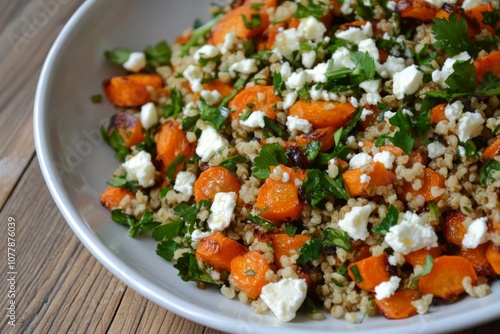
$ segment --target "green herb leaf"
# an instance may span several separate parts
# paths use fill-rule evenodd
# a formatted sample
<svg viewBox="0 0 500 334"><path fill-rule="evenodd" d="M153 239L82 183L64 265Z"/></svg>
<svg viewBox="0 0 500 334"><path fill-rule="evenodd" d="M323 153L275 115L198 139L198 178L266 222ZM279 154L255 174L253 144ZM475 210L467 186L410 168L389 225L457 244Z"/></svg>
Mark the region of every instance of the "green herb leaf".
<svg viewBox="0 0 500 334"><path fill-rule="evenodd" d="M373 299L370 299L367 305L365 310L364 311L363 316L360 323L363 323L370 310L373 303Z"/></svg>
<svg viewBox="0 0 500 334"><path fill-rule="evenodd" d="M305 148L305 152L306 156L309 161L313 161L316 157L321 149L322 143L318 141L312 141L308 143L307 143Z"/></svg>
<svg viewBox="0 0 500 334"><path fill-rule="evenodd" d="M466 50L471 57L476 58L478 53L476 46L472 42L467 31L467 22L463 19L458 19L456 15L453 12L448 19L434 19L434 23L432 27L432 31L436 39L436 43L433 44L437 48L444 48L446 53L450 57L454 56Z"/></svg>
<svg viewBox="0 0 500 334"><path fill-rule="evenodd" d="M102 102L103 98L101 94L95 94L97 95L92 95L91 98L91 102L95 104L98 104Z"/></svg>
<svg viewBox="0 0 500 334"><path fill-rule="evenodd" d="M286 234L292 237L297 233L297 226L290 224L285 224L285 225L284 229Z"/></svg>
<svg viewBox="0 0 500 334"><path fill-rule="evenodd" d="M131 53L131 51L127 49L123 48L117 48L115 49L110 51L106 51L105 54L105 58L109 61L115 64L119 65L123 65L128 59Z"/></svg>
<svg viewBox="0 0 500 334"><path fill-rule="evenodd" d="M414 277L410 283L409 287L411 288L415 286L419 279L424 276L429 274L432 270L434 264L434 260L432 256L429 254L427 254L421 274Z"/></svg>
<svg viewBox="0 0 500 334"><path fill-rule="evenodd" d="M376 72L376 68L374 59L370 56L368 52L363 52L358 51L351 54L351 58L357 66L354 72L360 71L362 74L363 82L367 79L373 79Z"/></svg>
<svg viewBox="0 0 500 334"><path fill-rule="evenodd" d="M196 116L192 116L184 117L182 120L182 127L184 131L191 131L195 130L195 127L197 122L200 118L200 115L194 115Z"/></svg>
<svg viewBox="0 0 500 334"><path fill-rule="evenodd" d="M215 283L213 279L205 272L198 268L197 262L196 258L194 254L190 252L184 252L177 262L173 267L179 270L179 275L183 281L199 281L211 284Z"/></svg>
<svg viewBox="0 0 500 334"><path fill-rule="evenodd" d="M283 139L289 138L286 130L279 124L275 121L267 117L264 117L264 123L265 125L263 129L264 137L266 138L275 137L279 137Z"/></svg>
<svg viewBox="0 0 500 334"><path fill-rule="evenodd" d="M275 226L269 221L265 219L254 215L250 213L247 215L247 219L251 222L268 230L270 230L274 229Z"/></svg>
<svg viewBox="0 0 500 334"><path fill-rule="evenodd" d="M297 260L297 264L304 264L308 262L311 262L320 258L321 253L323 249L323 244L321 240L317 238L313 238L309 240L301 247L297 250L301 253L300 254Z"/></svg>
<svg viewBox="0 0 500 334"><path fill-rule="evenodd" d="M167 240L162 242L161 242L157 245L156 254L161 257L168 261L172 261L175 252L180 246L178 243L173 240Z"/></svg>
<svg viewBox="0 0 500 334"><path fill-rule="evenodd" d="M491 72L487 72L483 78L482 79L479 86L477 88L475 94L477 95L492 96L496 95L500 95L500 78L495 75Z"/></svg>
<svg viewBox="0 0 500 334"><path fill-rule="evenodd" d="M337 269L337 273L345 277L345 278L349 278L348 272L349 260L347 260L343 262L341 266Z"/></svg>
<svg viewBox="0 0 500 334"><path fill-rule="evenodd" d="M191 47L195 46L202 37L208 34L214 25L217 24L224 15L224 13L220 13L211 20L193 31L192 36L188 42L182 47L180 55L182 57L186 56L188 54Z"/></svg>
<svg viewBox="0 0 500 334"><path fill-rule="evenodd" d="M246 28L251 30L252 29L258 28L262 23L262 19L260 15L261 14L252 14L250 20L250 22L247 18L246 15L241 15L245 26Z"/></svg>
<svg viewBox="0 0 500 334"><path fill-rule="evenodd" d="M432 200L427 203L429 208L429 210L431 213L435 218L438 218L442 215L441 214L440 210L435 201Z"/></svg>
<svg viewBox="0 0 500 334"><path fill-rule="evenodd" d="M486 185L490 183L494 182L498 180L494 175L500 171L500 162L496 160L489 158L488 158L484 164L482 166L479 172L479 176L480 182L482 185Z"/></svg>
<svg viewBox="0 0 500 334"><path fill-rule="evenodd" d="M460 61L457 60L453 65L453 72L445 81L453 92L474 92L476 85L476 73L474 64L470 60Z"/></svg>
<svg viewBox="0 0 500 334"><path fill-rule="evenodd" d="M281 95L281 92L286 89L286 85L284 81L282 80L282 76L280 72L273 72L273 80L274 94L277 95Z"/></svg>
<svg viewBox="0 0 500 334"><path fill-rule="evenodd" d="M270 172L269 166L276 166L280 164L286 165L288 161L287 155L282 147L277 143L269 144L263 146L260 151L258 156L254 159L253 168L253 176L260 179L265 179L269 176Z"/></svg>
<svg viewBox="0 0 500 334"><path fill-rule="evenodd" d="M350 269L354 276L354 279L356 283L360 283L363 282L363 279L361 275L360 274L359 269L357 265L354 265L350 267Z"/></svg>
<svg viewBox="0 0 500 334"><path fill-rule="evenodd" d="M320 2L315 3L313 0L308 0L308 4L306 5L302 4L301 2L297 2L297 9L294 15L295 18L306 18L312 16L316 18L316 19L320 19L323 17L324 13L324 4Z"/></svg>
<svg viewBox="0 0 500 334"><path fill-rule="evenodd" d="M112 220L116 222L129 227L128 233L131 237L135 237L137 234L142 235L160 225L161 223L153 220L153 214L149 211L145 211L139 221L136 221L134 217L131 216L124 213L122 209L116 209L111 211L111 216Z"/></svg>
<svg viewBox="0 0 500 334"><path fill-rule="evenodd" d="M313 314L318 313L318 310L314 302L311 298L307 297L306 297L304 301L300 307L298 311L306 314Z"/></svg>
<svg viewBox="0 0 500 334"><path fill-rule="evenodd" d="M388 211L386 215L378 225L372 229L373 232L382 235L384 235L388 233L391 227L397 225L399 217L399 212L396 207L391 204Z"/></svg>
<svg viewBox="0 0 500 334"><path fill-rule="evenodd" d="M432 67L431 64L433 60L437 57L437 52L435 51L429 51L429 45L426 43L422 49L417 53L414 53L414 57L415 57L419 66L428 66Z"/></svg>
<svg viewBox="0 0 500 334"><path fill-rule="evenodd" d="M129 152L123 139L116 128L114 128L110 135L102 125L100 131L101 135L103 139L109 146L115 150L115 157L121 161L124 161Z"/></svg>
<svg viewBox="0 0 500 334"><path fill-rule="evenodd" d="M108 184L114 187L123 188L127 189L133 192L137 192L137 187L139 186L138 181L134 180L127 180L126 175L126 173L120 174L122 175L112 177L111 179L107 181L107 185Z"/></svg>
<svg viewBox="0 0 500 334"><path fill-rule="evenodd" d="M213 107L207 104L203 98L200 98L201 108L200 112L201 116L201 119L211 126L217 130L221 130L224 126L224 124L230 112L229 108L219 106Z"/></svg>
<svg viewBox="0 0 500 334"><path fill-rule="evenodd" d="M347 200L350 197L345 189L341 176L341 172L335 179L331 179L326 172L316 169L307 169L307 176L302 185L302 191L310 204L314 207L322 207L329 196L333 196L334 198Z"/></svg>
<svg viewBox="0 0 500 334"><path fill-rule="evenodd" d="M167 105L163 107L163 115L166 119L167 118L171 116L175 119L180 115L184 106L184 102L182 96L182 95L177 89L173 88L172 88L170 92L171 104Z"/></svg>
<svg viewBox="0 0 500 334"><path fill-rule="evenodd" d="M153 231L152 236L154 240L159 241L169 240L179 235L179 233L184 224L185 223L181 220L177 220L166 224L158 225Z"/></svg>
<svg viewBox="0 0 500 334"><path fill-rule="evenodd" d="M144 51L148 65L154 68L161 66L168 65L170 64L171 53L171 49L169 45L165 41L161 41L153 46L148 46Z"/></svg>
<svg viewBox="0 0 500 334"><path fill-rule="evenodd" d="M219 165L220 166L225 168L232 172L236 172L237 164L248 163L250 162L243 156L244 155L238 154L234 156L233 156L222 161Z"/></svg>
<svg viewBox="0 0 500 334"><path fill-rule="evenodd" d="M370 19L374 17L374 11L372 6L366 6L364 1L362 0L357 0L356 3L357 3L355 11L356 11L357 15L358 15L365 19Z"/></svg>
<svg viewBox="0 0 500 334"><path fill-rule="evenodd" d="M352 252L352 246L350 236L346 232L339 229L327 228L323 232L323 240L324 244L332 245L343 249L348 252Z"/></svg>
<svg viewBox="0 0 500 334"><path fill-rule="evenodd" d="M399 130L394 134L394 136L388 139L395 145L400 147L406 154L410 154L413 148L414 144L414 140L411 134L407 132Z"/></svg>
<svg viewBox="0 0 500 334"><path fill-rule="evenodd" d="M181 154L179 154L172 162L167 168L167 172L166 172L168 180L171 182L173 181L176 170L179 165L183 164L185 160L185 156Z"/></svg>

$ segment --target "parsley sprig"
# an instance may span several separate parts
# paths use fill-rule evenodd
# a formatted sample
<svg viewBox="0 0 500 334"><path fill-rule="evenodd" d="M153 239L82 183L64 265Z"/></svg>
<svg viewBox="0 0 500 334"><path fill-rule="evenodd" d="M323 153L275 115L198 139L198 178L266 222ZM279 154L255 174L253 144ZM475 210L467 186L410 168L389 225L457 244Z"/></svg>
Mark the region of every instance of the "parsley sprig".
<svg viewBox="0 0 500 334"><path fill-rule="evenodd" d="M435 48L444 48L448 56L452 57L466 50L471 57L476 58L478 54L477 48L471 40L467 31L467 22L463 19L458 19L456 15L453 12L448 19L434 19L434 23L432 27L432 31L436 40L434 44Z"/></svg>

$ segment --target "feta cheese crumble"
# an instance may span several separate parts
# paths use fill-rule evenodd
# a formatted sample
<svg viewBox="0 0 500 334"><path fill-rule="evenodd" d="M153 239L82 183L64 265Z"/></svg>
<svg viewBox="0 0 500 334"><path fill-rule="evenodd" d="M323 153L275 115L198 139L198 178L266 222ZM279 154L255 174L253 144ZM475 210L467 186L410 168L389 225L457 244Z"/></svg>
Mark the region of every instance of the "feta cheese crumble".
<svg viewBox="0 0 500 334"><path fill-rule="evenodd" d="M312 124L308 121L297 116L287 116L287 118L286 125L290 132L299 132L308 133L312 131Z"/></svg>
<svg viewBox="0 0 500 334"><path fill-rule="evenodd" d="M393 168L393 164L396 158L391 152L385 151L384 152L380 152L374 155L373 160L375 162L379 162L383 164L386 169L390 170Z"/></svg>
<svg viewBox="0 0 500 334"><path fill-rule="evenodd" d="M381 283L375 287L374 292L375 290L375 297L377 300L381 300L389 297L392 296L399 286L399 284L401 280L402 279L396 276L391 276L389 280Z"/></svg>
<svg viewBox="0 0 500 334"><path fill-rule="evenodd" d="M175 181L175 183L173 189L178 192L190 198L193 194L193 186L196 180L196 175L188 171L180 171L177 175Z"/></svg>
<svg viewBox="0 0 500 334"><path fill-rule="evenodd" d="M141 107L140 116L140 120L143 127L147 130L151 129L153 127L158 124L158 114L155 106L154 103L150 102L148 103L147 103Z"/></svg>
<svg viewBox="0 0 500 334"><path fill-rule="evenodd" d="M473 112L465 112L459 120L458 125L458 137L461 142L465 142L469 139L471 139L481 134L483 129L483 124L485 121L481 114L477 112L471 113Z"/></svg>
<svg viewBox="0 0 500 334"><path fill-rule="evenodd" d="M237 196L235 192L230 192L226 193L222 192L218 192L215 196L212 204L210 209L212 213L209 215L207 223L211 231L222 231L227 228L230 224L233 214L234 209L236 205Z"/></svg>
<svg viewBox="0 0 500 334"><path fill-rule="evenodd" d="M130 181L134 180L138 181L139 185L145 188L153 186L155 183L155 168L151 161L151 155L147 152L141 151L130 159L124 162L122 165L125 169L127 173L126 178Z"/></svg>
<svg viewBox="0 0 500 334"><path fill-rule="evenodd" d="M403 99L405 95L410 95L415 93L418 89L422 83L423 78L423 74L418 69L416 65L411 65L402 71L394 75L393 84L393 93L399 100Z"/></svg>
<svg viewBox="0 0 500 334"><path fill-rule="evenodd" d="M207 126L202 132L200 138L199 136L198 144L196 148L196 154L200 157L203 162L208 162L212 157L216 155L218 151L223 149L229 146L229 142L217 132L213 127Z"/></svg>
<svg viewBox="0 0 500 334"><path fill-rule="evenodd" d="M368 219L373 209L373 205L369 204L364 206L353 207L350 212L346 213L343 219L341 219L338 223L339 228L344 231L348 233L350 237L354 240L365 240L369 235L368 228L367 230Z"/></svg>
<svg viewBox="0 0 500 334"><path fill-rule="evenodd" d="M462 240L462 245L467 248L473 249L484 243L488 241L488 236L487 232L488 228L486 223L488 219L485 217L476 219L467 227L467 231Z"/></svg>
<svg viewBox="0 0 500 334"><path fill-rule="evenodd" d="M264 117L267 115L262 111L253 111L246 120L240 120L240 124L250 128L252 129L259 128L264 128L265 124Z"/></svg>
<svg viewBox="0 0 500 334"><path fill-rule="evenodd" d="M441 156L445 153L446 149L446 147L442 144L438 142L432 142L434 143L430 143L427 148L428 150L428 157L432 159L434 159Z"/></svg>
<svg viewBox="0 0 500 334"><path fill-rule="evenodd" d="M277 283L269 283L263 287L260 297L278 319L283 322L288 322L295 318L297 311L305 300L307 291L307 285L304 279L284 278Z"/></svg>
<svg viewBox="0 0 500 334"><path fill-rule="evenodd" d="M403 214L400 214L397 225L391 227L385 237L385 240L390 247L395 251L402 253L406 255L413 251L421 249L425 247L433 247L437 246L437 236L434 230L430 224L422 219L418 214L408 211Z"/></svg>
<svg viewBox="0 0 500 334"><path fill-rule="evenodd" d="M349 162L349 166L353 169L359 168L363 166L368 164L373 161L373 157L368 154L362 152L355 155L351 158Z"/></svg>
<svg viewBox="0 0 500 334"><path fill-rule="evenodd" d="M146 65L147 63L145 55L143 52L132 52L125 63L123 63L123 67L127 70L133 72L138 72L143 69Z"/></svg>

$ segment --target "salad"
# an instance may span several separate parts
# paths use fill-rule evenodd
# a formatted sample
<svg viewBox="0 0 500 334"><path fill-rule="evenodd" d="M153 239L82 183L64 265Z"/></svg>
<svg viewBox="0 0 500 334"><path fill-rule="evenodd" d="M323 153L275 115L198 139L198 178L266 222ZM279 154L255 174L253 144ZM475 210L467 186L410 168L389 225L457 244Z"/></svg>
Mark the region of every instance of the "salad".
<svg viewBox="0 0 500 334"><path fill-rule="evenodd" d="M177 268L181 279L202 288L214 287L225 297L247 303L256 313L271 313L284 322L293 320L298 311L317 321L328 315L354 323L381 314L389 319L401 319L428 312L432 303L454 302L467 295L478 298L489 294L491 282L500 274L500 37L500 10L497 1L463 0L296 0L241 0L209 8L212 20L195 23L171 43L163 41L139 51L120 47L106 52L106 59L125 70L123 74L106 79L103 84L104 94L117 111L100 131L120 162L99 199L116 223L122 224L131 237L152 238L158 242L156 253Z"/></svg>

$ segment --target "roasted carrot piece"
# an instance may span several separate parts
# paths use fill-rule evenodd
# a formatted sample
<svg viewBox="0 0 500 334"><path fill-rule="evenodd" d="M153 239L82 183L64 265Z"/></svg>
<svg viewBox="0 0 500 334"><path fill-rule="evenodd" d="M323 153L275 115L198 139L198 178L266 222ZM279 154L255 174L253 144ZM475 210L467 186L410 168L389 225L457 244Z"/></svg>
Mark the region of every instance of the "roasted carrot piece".
<svg viewBox="0 0 500 334"><path fill-rule="evenodd" d="M486 251L485 255L492 268L497 275L500 275L500 247L492 243L489 243Z"/></svg>
<svg viewBox="0 0 500 334"><path fill-rule="evenodd" d="M155 162L157 169L161 171L162 175L166 175L167 167L174 161L178 155L183 155L186 161L195 154L195 148L188 140L184 132L176 121L169 120L161 125L155 137L157 155ZM181 163L176 167L176 172L181 171L185 163Z"/></svg>
<svg viewBox="0 0 500 334"><path fill-rule="evenodd" d="M223 82L217 79L214 80L203 84L202 86L204 90L212 91L216 91L219 92L222 97L225 97L231 94L233 90L233 87L229 84ZM200 93L196 91L193 95L193 102L195 102L199 101L200 97Z"/></svg>
<svg viewBox="0 0 500 334"><path fill-rule="evenodd" d="M138 107L152 101L147 89L148 85L156 89L163 87L163 80L159 75L153 74L136 73L131 75L113 77L103 82L103 87L106 95L112 104L119 107Z"/></svg>
<svg viewBox="0 0 500 334"><path fill-rule="evenodd" d="M127 149L145 140L144 134L142 131L143 127L139 119L138 119L132 115L125 112L120 112L115 114L110 118L110 122L108 128L108 134L112 134L114 130L117 130L125 145Z"/></svg>
<svg viewBox="0 0 500 334"><path fill-rule="evenodd" d="M238 180L230 171L223 167L218 166L214 166L202 172L194 184L194 194L196 202L207 199L213 200L216 194L220 192L232 192L239 193L241 186Z"/></svg>
<svg viewBox="0 0 500 334"><path fill-rule="evenodd" d="M412 252L404 256L406 261L407 262L413 266L419 265L424 266L427 255L431 255L434 258L438 258L441 254L441 248L439 247L433 247L429 249L427 248L423 248L419 250L415 251Z"/></svg>
<svg viewBox="0 0 500 334"><path fill-rule="evenodd" d="M388 270L388 255L385 253L379 256L372 256L356 262L351 263L348 267L348 275L356 284L361 289L367 291L373 291L377 285L390 279L390 274Z"/></svg>
<svg viewBox="0 0 500 334"><path fill-rule="evenodd" d="M419 151L414 150L410 152L409 159L405 166L408 168L412 168L416 163L419 163L425 166L427 164L428 160L427 154L424 153Z"/></svg>
<svg viewBox="0 0 500 334"><path fill-rule="evenodd" d="M274 252L274 256L275 262L279 268L283 267L281 263L281 258L283 255L290 256L292 255L292 251L296 250L304 245L307 241L311 239L310 235L305 235L299 234L292 236L282 233L284 234L271 234L270 236L272 245Z"/></svg>
<svg viewBox="0 0 500 334"><path fill-rule="evenodd" d="M367 183L361 183L361 176L366 173L361 171L361 168L346 171L342 175L343 181L348 192L350 197L356 197L360 196L364 197L368 197L371 189L382 186L386 186L392 183L395 177L394 172L385 168L383 164L379 162L371 163L373 167L373 171L368 174L371 180Z"/></svg>
<svg viewBox="0 0 500 334"><path fill-rule="evenodd" d="M249 251L244 254L234 257L231 262L230 270L233 280L240 290L246 294L250 299L257 299L261 293L262 287L269 283L266 277L267 271L271 269L269 264L263 255L254 251Z"/></svg>
<svg viewBox="0 0 500 334"><path fill-rule="evenodd" d="M334 144L334 135L337 128L332 126L330 127L320 128L316 129L309 133L300 135L296 137L295 141L300 145L304 146L313 141L317 141L321 143L320 152L325 152L333 148Z"/></svg>
<svg viewBox="0 0 500 334"><path fill-rule="evenodd" d="M490 158L492 159L496 158L495 157L500 155L500 137L498 137L485 149L482 156L484 162L485 161Z"/></svg>
<svg viewBox="0 0 500 334"><path fill-rule="evenodd" d="M462 248L458 255L462 256L471 262L477 275L480 276L491 276L495 273L486 256L486 252L489 245L489 243L484 243L473 249L468 249Z"/></svg>
<svg viewBox="0 0 500 334"><path fill-rule="evenodd" d="M495 35L495 28L499 25L498 21L495 27L488 25L484 23L484 18L483 13L487 12L491 12L494 10L493 5L490 1L489 3L482 4L464 12L469 21L478 25L477 33L484 29L488 30L492 35Z"/></svg>
<svg viewBox="0 0 500 334"><path fill-rule="evenodd" d="M374 299L376 304L379 308L381 312L386 318L391 319L405 319L417 314L417 310L412 304L411 302L419 299L419 295L417 291L413 290L400 290L395 292L391 297L380 300Z"/></svg>
<svg viewBox="0 0 500 334"><path fill-rule="evenodd" d="M248 250L245 246L230 238L220 233L215 233L201 240L196 252L196 256L197 260L207 263L215 269L219 271L230 271L231 267L231 261L236 257L246 253Z"/></svg>
<svg viewBox="0 0 500 334"><path fill-rule="evenodd" d="M434 201L438 201L442 196L434 196L432 193L432 187L445 188L445 181L443 177L437 172L430 168L424 168L424 173L422 181L422 187L418 190L414 190L411 183L407 182L403 185L402 190L401 199L406 202L406 195L409 193L413 194L414 197L419 195L424 196L425 202Z"/></svg>
<svg viewBox="0 0 500 334"><path fill-rule="evenodd" d="M465 227L463 223L467 216L462 213L458 211L447 216L441 226L442 231L445 239L448 243L458 246L462 246L462 241L464 237L467 232L467 228Z"/></svg>
<svg viewBox="0 0 500 334"><path fill-rule="evenodd" d="M110 186L104 190L104 191L100 196L100 201L103 206L110 211L118 207L120 203L126 196L130 196L131 199L135 199L135 194L127 189Z"/></svg>
<svg viewBox="0 0 500 334"><path fill-rule="evenodd" d="M474 62L477 78L477 86L482 82L484 77L487 72L491 72L498 77L500 77L500 51L496 51L486 56L477 58Z"/></svg>
<svg viewBox="0 0 500 334"><path fill-rule="evenodd" d="M437 8L433 5L429 3L424 0L398 0L396 7L396 12L403 18L413 19L419 21L427 22L431 22L435 17L437 12Z"/></svg>
<svg viewBox="0 0 500 334"><path fill-rule="evenodd" d="M332 126L338 128L345 126L354 115L356 113L356 109L352 104L347 103L320 101L311 101L299 100L292 105L289 110L289 116L296 116L307 120L316 128L322 128Z"/></svg>
<svg viewBox="0 0 500 334"><path fill-rule="evenodd" d="M257 47L258 51L267 50L272 50L277 36L282 30L286 29L287 25L284 23L278 23L268 26L268 27L262 34L257 44Z"/></svg>
<svg viewBox="0 0 500 334"><path fill-rule="evenodd" d="M453 300L461 294L465 292L462 282L463 278L470 277L474 286L477 281L477 276L470 261L460 256L451 256L445 255L435 259L430 273L421 277L419 280L419 292L423 295L431 293L436 297L446 300L451 301Z"/></svg>
<svg viewBox="0 0 500 334"><path fill-rule="evenodd" d="M261 215L262 218L267 219L276 224L282 221L291 220L295 220L299 218L304 205L304 203L300 200L298 192L299 188L295 183L295 179L305 180L305 171L299 170L295 171L291 168L283 165L278 166L289 176L287 181L273 179L272 177L268 177L259 190L256 202L256 206L259 210L264 211ZM271 167L271 172L273 172L275 167Z"/></svg>
<svg viewBox="0 0 500 334"><path fill-rule="evenodd" d="M431 109L430 115L430 119L431 123L437 123L443 120L447 120L447 118L445 115L445 108L447 104L446 103L442 103L435 106Z"/></svg>
<svg viewBox="0 0 500 334"><path fill-rule="evenodd" d="M236 120L246 110L259 111L263 111L267 117L274 120L276 117L275 105L282 99L280 97L274 94L274 87L272 86L256 85L245 89L237 94L228 105L231 110L235 110L228 116L232 120Z"/></svg>
<svg viewBox="0 0 500 334"><path fill-rule="evenodd" d="M354 244L353 247L353 254L355 261L359 261L369 257L371 256L370 246L369 246L365 244L360 244L358 245Z"/></svg>
<svg viewBox="0 0 500 334"><path fill-rule="evenodd" d="M242 6L229 10L222 18L211 30L211 33L209 39L210 44L215 45L224 43L226 34L232 31L235 31L237 37L243 40L248 40L262 33L266 29L269 24L269 17L265 11L259 11L254 9L249 6Z"/></svg>
<svg viewBox="0 0 500 334"><path fill-rule="evenodd" d="M380 114L380 109L376 106L367 104L363 107L367 110L369 110L373 113L365 115L364 120L362 119L359 120L359 124L361 125L363 129L365 129L377 123L378 123L378 118ZM383 63L382 60L381 63Z"/></svg>

